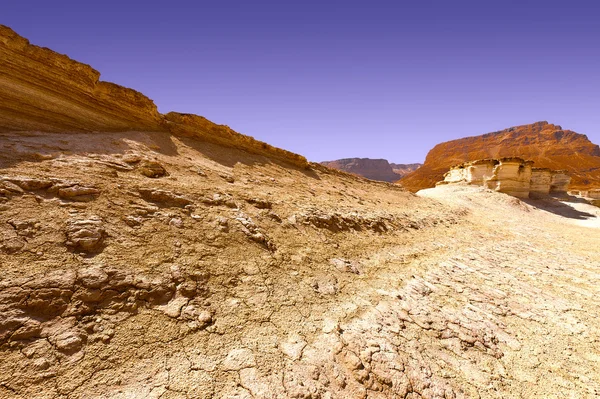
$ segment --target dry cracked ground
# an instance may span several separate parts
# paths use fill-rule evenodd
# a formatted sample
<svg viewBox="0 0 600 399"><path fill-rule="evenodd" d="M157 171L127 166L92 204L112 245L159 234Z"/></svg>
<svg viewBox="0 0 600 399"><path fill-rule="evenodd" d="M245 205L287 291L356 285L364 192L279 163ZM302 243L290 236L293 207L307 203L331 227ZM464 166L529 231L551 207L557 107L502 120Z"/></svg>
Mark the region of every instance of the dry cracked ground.
<svg viewBox="0 0 600 399"><path fill-rule="evenodd" d="M412 194L395 185L365 180L314 164L304 169L241 151L161 133L80 133L76 134L25 133L0 135L0 398L589 398L600 397L600 209L568 197L524 202L502 194L471 187L441 187Z"/></svg>

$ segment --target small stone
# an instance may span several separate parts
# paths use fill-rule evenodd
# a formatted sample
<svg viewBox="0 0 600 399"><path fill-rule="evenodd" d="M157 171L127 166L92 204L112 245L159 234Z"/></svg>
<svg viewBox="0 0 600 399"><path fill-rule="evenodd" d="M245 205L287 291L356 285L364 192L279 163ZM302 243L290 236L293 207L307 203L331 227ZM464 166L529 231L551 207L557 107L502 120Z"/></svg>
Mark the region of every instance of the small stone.
<svg viewBox="0 0 600 399"><path fill-rule="evenodd" d="M325 319L323 323L323 326L322 331L325 333L329 333L340 330L339 329L339 327L338 322L332 319Z"/></svg>
<svg viewBox="0 0 600 399"><path fill-rule="evenodd" d="M92 268L84 269L80 271L78 277L81 282L85 287L92 288L99 288L105 284L108 280L108 276L101 268L97 267Z"/></svg>
<svg viewBox="0 0 600 399"><path fill-rule="evenodd" d="M206 177L207 175L202 169L198 167L195 171L199 176Z"/></svg>
<svg viewBox="0 0 600 399"><path fill-rule="evenodd" d="M100 190L92 187L86 187L78 185L73 186L64 188L60 188L58 191L58 196L61 198L81 202L88 202L93 200L97 198L100 194Z"/></svg>
<svg viewBox="0 0 600 399"><path fill-rule="evenodd" d="M205 310L206 311L201 311L198 315L197 319L200 324L201 328L211 324L213 322L213 318L211 313L210 312Z"/></svg>
<svg viewBox="0 0 600 399"><path fill-rule="evenodd" d="M142 158L139 154L133 153L128 153L124 155L123 154L122 161L129 164L134 164L139 162L143 159Z"/></svg>
<svg viewBox="0 0 600 399"><path fill-rule="evenodd" d="M98 250L102 247L105 235L105 231L102 225L102 221L99 217L92 216L91 218L83 220L69 220L66 233L67 237L66 245L70 247L88 252L94 252Z"/></svg>
<svg viewBox="0 0 600 399"><path fill-rule="evenodd" d="M192 297L196 295L197 283L194 281L185 281L177 287L177 290L184 296L188 297Z"/></svg>
<svg viewBox="0 0 600 399"><path fill-rule="evenodd" d="M1 248L5 251L10 254L14 253L22 249L26 244L26 242L20 238L16 237L10 237L12 238L5 239L2 244Z"/></svg>
<svg viewBox="0 0 600 399"><path fill-rule="evenodd" d="M82 347L83 342L80 336L72 332L66 332L57 337L55 345L59 351L68 353L72 353L78 350Z"/></svg>
<svg viewBox="0 0 600 399"><path fill-rule="evenodd" d="M41 371L42 370L46 370L50 367L50 363L45 357L41 357L34 360L33 363L34 368Z"/></svg>
<svg viewBox="0 0 600 399"><path fill-rule="evenodd" d="M177 217L176 218L172 218L169 222L169 225L178 228L182 228L184 227L182 218Z"/></svg>
<svg viewBox="0 0 600 399"><path fill-rule="evenodd" d="M167 175L166 169L159 163L155 161L143 161L140 166L140 173L147 177L154 178L158 178Z"/></svg>

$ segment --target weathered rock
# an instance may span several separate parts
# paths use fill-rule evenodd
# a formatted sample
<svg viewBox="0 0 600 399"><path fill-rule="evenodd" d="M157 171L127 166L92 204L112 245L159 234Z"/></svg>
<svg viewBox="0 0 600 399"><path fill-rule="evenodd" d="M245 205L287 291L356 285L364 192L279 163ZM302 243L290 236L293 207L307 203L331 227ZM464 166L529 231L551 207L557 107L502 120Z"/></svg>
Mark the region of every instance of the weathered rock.
<svg viewBox="0 0 600 399"><path fill-rule="evenodd" d="M356 274L360 274L362 272L360 271L361 267L357 262L350 261L345 259L333 258L331 260L330 258L330 263L334 265L336 269L342 272L347 272Z"/></svg>
<svg viewBox="0 0 600 399"><path fill-rule="evenodd" d="M552 171L551 179L550 192L555 193L566 193L569 188L571 180L571 176L569 175L567 171L561 170L559 171Z"/></svg>
<svg viewBox="0 0 600 399"><path fill-rule="evenodd" d="M548 168L532 168L532 173L530 187L530 197L549 195L551 183L552 177L552 171Z"/></svg>
<svg viewBox="0 0 600 399"><path fill-rule="evenodd" d="M276 251L276 246L269 236L254 223L252 219L241 212L236 219L242 226L242 232L252 240L262 245L266 248L271 251Z"/></svg>
<svg viewBox="0 0 600 399"><path fill-rule="evenodd" d="M216 193L209 197L201 198L201 202L207 205L214 206L226 206L230 208L238 208L238 206L234 199L231 195L227 194Z"/></svg>
<svg viewBox="0 0 600 399"><path fill-rule="evenodd" d="M77 185L72 186L58 189L58 196L61 198L81 202L86 202L91 201L97 198L100 194L100 190L93 187L88 187Z"/></svg>
<svg viewBox="0 0 600 399"><path fill-rule="evenodd" d="M168 175L166 170L159 162L153 161L145 160L140 163L139 170L141 174L147 177L153 178L157 178L162 177Z"/></svg>
<svg viewBox="0 0 600 399"><path fill-rule="evenodd" d="M167 206L171 206L184 207L193 203L192 200L182 195L177 194L166 190L156 189L150 189L140 188L139 191L140 195L145 199L149 201L161 204Z"/></svg>
<svg viewBox="0 0 600 399"><path fill-rule="evenodd" d="M253 353L250 349L244 348L237 348L231 350L223 361L222 364L223 370L228 371L238 371L242 369L256 366L255 358Z"/></svg>
<svg viewBox="0 0 600 399"><path fill-rule="evenodd" d="M103 246L106 233L104 229L102 220L98 216L93 216L88 219L78 220L75 219L68 222L66 233L67 240L66 245L76 250L81 250L85 252L95 252L101 249Z"/></svg>
<svg viewBox="0 0 600 399"><path fill-rule="evenodd" d="M521 198L525 198L529 197L532 169L532 162L526 161L520 158L504 158L500 159L490 159L480 160L464 163L451 168L444 177L444 181L439 184L450 184L463 182L468 184L481 185L487 188Z"/></svg>
<svg viewBox="0 0 600 399"><path fill-rule="evenodd" d="M0 131L159 131L164 130L161 119L156 107L152 101L140 93L108 82L100 81L100 73L88 66L72 60L66 56L45 48L34 46L6 26L0 26L0 62L4 71L0 77Z"/></svg>
<svg viewBox="0 0 600 399"><path fill-rule="evenodd" d="M41 190L49 188L53 183L51 180L45 179L25 177L19 176L13 177L5 177L6 181L12 182L20 187L21 189L30 191Z"/></svg>
<svg viewBox="0 0 600 399"><path fill-rule="evenodd" d="M536 197L547 195L551 192L566 192L570 178L564 171L552 171L547 168L532 168L533 161L525 161L520 158L503 158L499 159L488 159L473 161L453 166L444 176L444 181L437 184L448 184L463 183L482 186L497 191L521 198ZM555 186L551 185L554 178Z"/></svg>
<svg viewBox="0 0 600 399"><path fill-rule="evenodd" d="M429 151L423 166L402 178L400 182L403 186L414 192L425 188L434 187L437 182L443 180L443 175L454 165L480 159L495 159L509 157L518 157L534 161L536 166L559 170L565 169L572 178L571 187L583 189L600 185L600 147L592 142L584 135L568 130L564 130L559 126L544 121L531 124L513 127L501 131L454 140L439 144ZM574 159L573 154L578 154Z"/></svg>

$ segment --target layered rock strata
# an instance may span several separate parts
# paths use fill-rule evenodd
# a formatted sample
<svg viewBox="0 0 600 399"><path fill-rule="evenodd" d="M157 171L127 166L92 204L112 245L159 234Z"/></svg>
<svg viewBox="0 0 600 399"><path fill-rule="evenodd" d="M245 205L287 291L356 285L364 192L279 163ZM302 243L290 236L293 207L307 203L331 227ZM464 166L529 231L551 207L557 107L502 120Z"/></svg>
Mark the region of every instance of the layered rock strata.
<svg viewBox="0 0 600 399"><path fill-rule="evenodd" d="M0 132L33 130L48 131L116 131L139 130L145 131L164 130L159 112L153 101L137 91L111 83L100 81L100 73L88 65L80 63L49 49L32 45L26 40L7 27L0 25L0 108Z"/></svg>
<svg viewBox="0 0 600 399"><path fill-rule="evenodd" d="M31 44L8 27L0 25L0 132L27 131L56 132L125 132L129 131L154 132L169 132L174 135L189 137L229 147L237 148L256 154L306 167L308 163L305 157L270 145L234 131L227 126L216 124L200 116L173 112L163 115L159 113L153 101L137 91L108 82L100 81L100 73L88 65L72 60L68 56Z"/></svg>
<svg viewBox="0 0 600 399"><path fill-rule="evenodd" d="M451 168L444 176L444 181L437 183L442 184L464 183L483 186L487 188L521 198L541 196L551 193L566 193L570 182L570 176L564 171L553 171L547 168L532 168L533 161L526 161L521 158L513 157L497 159L484 159L460 164Z"/></svg>
<svg viewBox="0 0 600 399"><path fill-rule="evenodd" d="M530 187L530 195L534 196L537 195L545 195L549 194L550 190L551 183L553 176L553 172L548 168L532 168L531 182Z"/></svg>
<svg viewBox="0 0 600 399"><path fill-rule="evenodd" d="M567 193L571 180L571 178L567 171L563 170L553 171L552 172L550 187L550 192L557 193Z"/></svg>
<svg viewBox="0 0 600 399"><path fill-rule="evenodd" d="M467 137L438 144L428 152L423 166L402 178L400 182L403 186L413 192L434 186L453 165L480 159L498 159L504 157L520 157L534 161L536 166L559 170L566 170L572 178L571 187L577 189L587 189L600 186L600 147L590 141L586 135L564 129L560 126L543 121L531 124L513 127L504 130L471 137Z"/></svg>

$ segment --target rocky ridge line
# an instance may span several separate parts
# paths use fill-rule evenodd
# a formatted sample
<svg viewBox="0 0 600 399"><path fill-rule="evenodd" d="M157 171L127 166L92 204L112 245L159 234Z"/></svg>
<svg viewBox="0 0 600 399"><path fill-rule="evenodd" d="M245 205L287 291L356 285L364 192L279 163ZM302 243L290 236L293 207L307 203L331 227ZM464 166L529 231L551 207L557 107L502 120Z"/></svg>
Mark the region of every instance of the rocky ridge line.
<svg viewBox="0 0 600 399"><path fill-rule="evenodd" d="M175 135L191 137L221 145L242 149L257 154L291 163L301 167L309 167L305 157L270 145L234 131L227 126L215 124L200 116L173 112L163 115L159 113L153 101L139 92L110 82L100 81L100 73L88 65L72 60L68 56L31 44L8 27L0 25L0 127L0 133L16 131L66 132L88 132L92 131L115 132L137 131L162 132L167 131Z"/></svg>

